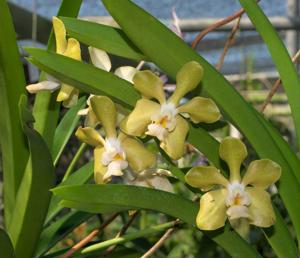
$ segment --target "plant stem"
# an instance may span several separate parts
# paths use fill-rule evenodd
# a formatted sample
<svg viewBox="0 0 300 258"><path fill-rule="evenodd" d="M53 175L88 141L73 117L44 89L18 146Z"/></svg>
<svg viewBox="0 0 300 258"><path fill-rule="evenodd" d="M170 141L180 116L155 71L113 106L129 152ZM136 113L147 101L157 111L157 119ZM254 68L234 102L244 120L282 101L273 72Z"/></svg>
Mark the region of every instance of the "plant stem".
<svg viewBox="0 0 300 258"><path fill-rule="evenodd" d="M70 175L73 171L76 164L83 153L85 149L87 146L87 144L86 143L82 143L76 153L70 164L67 169L65 174L62 180L63 183Z"/></svg>
<svg viewBox="0 0 300 258"><path fill-rule="evenodd" d="M144 230L139 231L120 237L108 240L88 247L83 249L80 254L86 254L95 252L113 245L124 243L140 237L146 237L150 235L158 233L165 230L169 228L171 228L181 223L177 220L169 222L160 225L154 226L151 227Z"/></svg>

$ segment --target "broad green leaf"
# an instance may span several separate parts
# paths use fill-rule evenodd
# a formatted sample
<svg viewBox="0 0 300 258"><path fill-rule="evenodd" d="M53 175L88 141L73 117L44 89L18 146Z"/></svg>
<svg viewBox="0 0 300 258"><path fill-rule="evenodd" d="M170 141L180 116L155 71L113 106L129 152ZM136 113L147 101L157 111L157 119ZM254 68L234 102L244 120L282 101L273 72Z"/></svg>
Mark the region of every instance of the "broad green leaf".
<svg viewBox="0 0 300 258"><path fill-rule="evenodd" d="M77 115L78 111L84 108L86 104L86 97L81 97L83 98L79 99L77 104L68 110L56 128L53 142L52 151L52 157L55 165L57 164L58 160L74 130L78 124L80 117L81 116Z"/></svg>
<svg viewBox="0 0 300 258"><path fill-rule="evenodd" d="M26 48L26 50L32 57L30 61L44 71L56 77L60 80L69 84L83 91L97 95L107 95L116 101L128 107L133 106L139 97L138 93L135 91L130 83L116 76L112 73L99 69L91 65L60 55L43 50L42 49Z"/></svg>
<svg viewBox="0 0 300 258"><path fill-rule="evenodd" d="M33 109L33 114L35 118L35 122L34 127L43 137L48 145L49 149L52 149L52 143L58 119L59 109L60 106L58 102L56 102L56 97L57 93L52 94L49 92L41 92L36 95L34 106ZM65 16L76 17L79 11L82 1L83 0L63 0L59 10L56 16ZM54 50L55 46L55 40L53 30L52 31L48 43L47 50ZM41 78L44 78L45 74L41 74Z"/></svg>
<svg viewBox="0 0 300 258"><path fill-rule="evenodd" d="M84 184L90 180L92 178L93 174L93 162L91 161L85 165L80 168L69 176L65 181L59 184L59 186L75 185L79 185ZM51 199L46 220L46 224L48 224L58 213L58 212L62 210L62 207L58 206L61 199L59 196L52 195Z"/></svg>
<svg viewBox="0 0 300 258"><path fill-rule="evenodd" d="M271 135L257 116L254 110L222 75L215 70L211 65L188 46L176 35L156 19L130 1L126 0L103 0L103 2L110 13L133 43L148 57L171 77L175 78L177 71L187 62L192 60L197 61L203 66L204 70L203 87L206 93L213 98L218 105L222 108L229 120L233 122L237 128L241 130L247 138L261 158L268 158L277 162L281 165L283 171L280 182L279 191L295 227L298 236L300 236L300 203L294 201L294 196L299 195L300 190L300 186L289 163L282 154Z"/></svg>
<svg viewBox="0 0 300 258"><path fill-rule="evenodd" d="M72 211L71 212L63 216L53 223L44 229L41 234L35 255L37 257L39 257L46 253L51 248L57 243L65 237L77 227L82 223L91 217L92 215L84 212Z"/></svg>
<svg viewBox="0 0 300 258"><path fill-rule="evenodd" d="M111 54L139 61L147 59L127 37L120 29L105 25L87 21L72 18L62 17L61 18L65 25L68 35L89 46L92 46L96 48L101 49Z"/></svg>
<svg viewBox="0 0 300 258"><path fill-rule="evenodd" d="M16 36L13 25L12 20L7 4L7 0L0 0L0 85L0 102L1 106L0 119L0 139L2 158L3 174L4 182L6 186L4 192L5 213L4 216L6 226L8 225L12 214L18 189L20 185L28 157L28 152L26 144L18 115L18 102L20 97L25 91L25 78L16 41Z"/></svg>
<svg viewBox="0 0 300 258"><path fill-rule="evenodd" d="M33 122L29 112L26 107L27 103L27 98L23 95L20 100L20 112L23 125L23 129L28 141L30 155L19 190L17 195L15 207L12 218L8 227L8 231L14 246L16 257L31 258L34 253L44 222L46 216L51 195L50 189L54 183L54 169L50 153L40 134L39 134L29 126L29 122Z"/></svg>
<svg viewBox="0 0 300 258"><path fill-rule="evenodd" d="M14 258L14 249L11 241L8 235L4 230L0 228L0 243L1 257L6 258Z"/></svg>
<svg viewBox="0 0 300 258"><path fill-rule="evenodd" d="M97 207L100 205L99 212L103 211L101 205L109 205L118 206L122 209L126 210L131 209L142 209L158 211L176 218L178 218L194 227L199 206L195 203L189 200L174 194L149 188L139 187L124 185L84 185L80 186L66 186L53 189L54 194L58 195L63 199L65 204L74 203L78 205L82 202L82 207L87 206L89 211L93 207L97 213ZM252 248L233 231L223 231L225 232L213 234L212 239L222 246L232 257L260 257L254 249Z"/></svg>
<svg viewBox="0 0 300 258"><path fill-rule="evenodd" d="M291 109L295 127L297 138L298 148L300 148L300 85L300 79L297 70L294 65L284 44L279 35L276 31L255 0L240 0L241 5L243 6L246 12L256 29L260 34L267 46L280 75L281 80L286 93L288 97L288 99Z"/></svg>

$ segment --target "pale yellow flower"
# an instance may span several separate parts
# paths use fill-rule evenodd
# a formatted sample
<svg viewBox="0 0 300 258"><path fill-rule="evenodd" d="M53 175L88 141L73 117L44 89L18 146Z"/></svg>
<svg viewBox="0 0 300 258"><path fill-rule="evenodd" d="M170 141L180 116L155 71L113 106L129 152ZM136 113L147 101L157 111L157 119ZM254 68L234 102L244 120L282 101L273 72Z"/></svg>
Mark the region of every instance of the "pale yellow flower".
<svg viewBox="0 0 300 258"><path fill-rule="evenodd" d="M57 98L57 102L63 102L64 107L70 107L76 104L78 99L79 91L75 88L67 84L61 82L50 75L46 75L46 80L33 84L29 85L25 88L31 93L36 93L42 91L50 91L52 92L60 88ZM66 30L64 25L62 21L54 16L52 20L56 43L56 53L81 61L81 51L79 42L73 38L66 39Z"/></svg>
<svg viewBox="0 0 300 258"><path fill-rule="evenodd" d="M91 106L95 115L104 129L105 133L105 138L95 129L91 127L78 128L76 135L80 140L95 147L94 152L94 176L96 183L102 184L111 180L112 176L122 176L125 169L130 168L133 172L138 173L153 167L156 163L156 156L153 154L144 147L142 143L137 140L122 133L118 133L116 129L117 125L117 113L115 104L107 97L103 96L95 96L90 99Z"/></svg>
<svg viewBox="0 0 300 258"><path fill-rule="evenodd" d="M192 168L185 176L186 181L189 185L199 188L203 191L210 191L201 196L200 203L200 209L196 221L198 228L204 230L214 230L224 226L227 218L232 222L239 219L245 219L251 224L261 227L271 227L275 222L275 214L271 202L270 196L266 189L280 178L281 172L281 167L273 161L266 159L258 160L251 162L242 179L240 175L240 167L247 155L247 151L245 146L239 139L228 137L221 141L219 152L220 156L228 165L230 172L229 181L222 175L218 169L212 166L204 166Z"/></svg>
<svg viewBox="0 0 300 258"><path fill-rule="evenodd" d="M188 123L183 117L191 119L195 123L212 123L217 121L220 117L220 113L215 103L210 98L195 97L181 106L180 103L181 99L189 92L196 88L203 76L203 70L200 64L194 61L186 63L177 73L176 80L177 84L176 89L169 99L166 98L163 88L163 82L160 78L150 71L145 71L137 72L133 78L134 86L141 94L143 98L137 101L135 108L124 120L121 125L121 129L127 134L140 137L144 135L150 135L159 139L161 148L175 161L183 156L185 139L189 129ZM155 99L156 101L150 100Z"/></svg>

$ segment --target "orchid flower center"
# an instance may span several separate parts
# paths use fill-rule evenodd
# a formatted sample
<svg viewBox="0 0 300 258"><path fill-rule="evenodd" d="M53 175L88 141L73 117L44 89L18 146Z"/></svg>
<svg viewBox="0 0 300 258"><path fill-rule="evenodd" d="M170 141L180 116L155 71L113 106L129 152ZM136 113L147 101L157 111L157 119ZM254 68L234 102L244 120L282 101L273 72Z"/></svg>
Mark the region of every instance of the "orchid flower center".
<svg viewBox="0 0 300 258"><path fill-rule="evenodd" d="M250 217L248 207L251 203L250 197L246 191L245 190L245 186L241 183L236 181L231 183L227 186L227 192L228 190L227 196L225 202L227 207L227 214L229 218L229 219L248 218Z"/></svg>
<svg viewBox="0 0 300 258"><path fill-rule="evenodd" d="M128 167L128 163L126 160L126 156L125 152L122 147L120 141L116 138L107 138L105 142L104 147L105 151L102 155L102 161L101 159L102 164L108 168L106 174L105 174L103 179L106 180L110 178L112 176L119 176L123 175L123 174L122 170L126 169Z"/></svg>
<svg viewBox="0 0 300 258"><path fill-rule="evenodd" d="M161 141L165 140L169 133L170 132L174 130L176 126L176 116L178 113L178 111L173 103L166 103L162 104L160 109L155 113L151 116L152 123L148 125L148 131L145 133L156 137Z"/></svg>

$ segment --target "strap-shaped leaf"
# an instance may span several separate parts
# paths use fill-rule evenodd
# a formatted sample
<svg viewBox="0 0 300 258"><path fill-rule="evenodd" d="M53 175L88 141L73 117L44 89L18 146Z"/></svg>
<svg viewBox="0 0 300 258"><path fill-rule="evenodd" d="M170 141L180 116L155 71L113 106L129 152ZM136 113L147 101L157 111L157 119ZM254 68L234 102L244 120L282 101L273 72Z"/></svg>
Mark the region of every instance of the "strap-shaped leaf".
<svg viewBox="0 0 300 258"><path fill-rule="evenodd" d="M139 61L143 60L147 60L146 56L142 54L140 50L128 39L124 32L120 29L105 25L73 18L65 17L61 17L61 20L64 22L68 35L89 46L101 49L111 54Z"/></svg>
<svg viewBox="0 0 300 258"><path fill-rule="evenodd" d="M246 12L256 29L260 34L266 44L280 75L281 80L286 93L288 97L288 99L291 109L295 127L297 136L298 148L300 148L300 84L300 80L299 75L282 40L279 35L276 31L271 23L265 15L255 0L240 0L241 5L245 8Z"/></svg>
<svg viewBox="0 0 300 258"><path fill-rule="evenodd" d="M20 97L25 91L25 78L16 41L16 36L6 0L0 0L0 86L0 101L1 105L0 120L0 138L3 168L4 183L9 187L5 187L4 193L5 213L5 224L8 225L11 217L15 202L16 195L21 181L28 157L28 152L25 139L24 138L20 122L18 118L18 102Z"/></svg>
<svg viewBox="0 0 300 258"><path fill-rule="evenodd" d="M197 61L203 66L205 73L203 80L203 87L207 94L211 96L219 106L223 109L229 120L233 122L244 134L255 149L259 156L263 158L268 158L277 162L281 165L283 172L280 182L279 190L299 237L300 235L300 203L295 202L293 196L299 194L300 190L300 186L294 173L299 170L299 166L295 167L291 167L284 154L276 144L272 136L257 116L254 110L221 74L216 71L210 64L189 47L176 35L156 19L130 1L126 0L102 0L110 13L133 43L146 55L169 75L175 78L177 71L186 63L192 60ZM143 29L143 33L138 33Z"/></svg>
<svg viewBox="0 0 300 258"><path fill-rule="evenodd" d="M74 130L78 124L80 117L77 113L78 113L78 111L84 108L86 104L86 98L84 97L80 99L79 99L78 103L67 111L67 112L63 117L56 129L55 132L52 149L52 157L55 165L56 163L57 165L58 160Z"/></svg>
<svg viewBox="0 0 300 258"><path fill-rule="evenodd" d="M10 258L14 258L14 249L11 241L9 237L6 232L2 229L0 227L0 243L1 257Z"/></svg>
<svg viewBox="0 0 300 258"><path fill-rule="evenodd" d="M136 209L144 209L158 211L179 219L193 226L195 225L196 215L198 211L198 205L189 200L174 194L149 188L124 185L85 185L81 186L68 186L55 188L53 192L58 195L64 200L63 204L69 207L68 204L77 203L77 205L82 204L82 208L86 205L90 210L93 206L96 213L98 211L103 212L101 205L108 205L119 206L121 210ZM233 231L224 231L209 236L221 246L233 257L260 257L256 251L252 248Z"/></svg>
<svg viewBox="0 0 300 258"><path fill-rule="evenodd" d="M54 183L54 169L50 153L40 134L29 127L28 123L32 121L31 113L27 110L27 100L24 95L20 100L20 110L24 133L27 137L30 154L30 157L25 170L16 200L16 203L12 218L8 227L8 231L14 245L16 257L29 258L33 256L44 222L46 216L51 195L50 189Z"/></svg>

